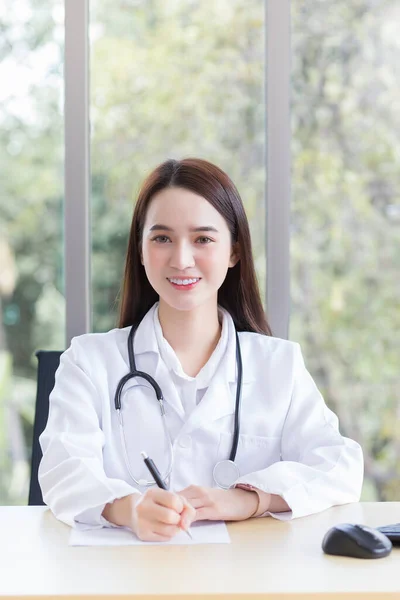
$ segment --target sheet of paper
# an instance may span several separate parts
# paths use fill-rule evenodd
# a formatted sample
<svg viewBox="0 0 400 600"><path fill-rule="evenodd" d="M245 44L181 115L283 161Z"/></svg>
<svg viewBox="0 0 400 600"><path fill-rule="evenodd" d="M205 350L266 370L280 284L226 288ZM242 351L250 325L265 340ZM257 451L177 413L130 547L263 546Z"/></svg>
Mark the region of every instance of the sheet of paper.
<svg viewBox="0 0 400 600"><path fill-rule="evenodd" d="M142 542L133 532L126 528L107 528L83 530L72 529L70 534L69 543L70 546L112 546L135 545L182 545L203 544L230 543L230 537L225 522L215 521L200 521L192 524L190 530L193 540L183 531L179 533L168 542Z"/></svg>

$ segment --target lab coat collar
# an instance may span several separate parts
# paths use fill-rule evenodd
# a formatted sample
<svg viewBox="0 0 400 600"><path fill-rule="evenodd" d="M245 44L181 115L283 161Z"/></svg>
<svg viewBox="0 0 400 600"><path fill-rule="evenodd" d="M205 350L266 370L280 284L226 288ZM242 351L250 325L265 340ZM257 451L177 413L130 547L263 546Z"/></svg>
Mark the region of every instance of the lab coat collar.
<svg viewBox="0 0 400 600"><path fill-rule="evenodd" d="M158 305L157 301L150 309L143 318L138 327L134 339L134 348L135 358L138 356L147 352L153 352L158 354L158 348L157 341L154 330L153 319L154 313Z"/></svg>
<svg viewBox="0 0 400 600"><path fill-rule="evenodd" d="M159 303L157 301L146 314L139 325L135 335L134 344L134 348L135 358L140 355L149 352L155 353L159 359L159 350L154 329L154 314L158 307ZM224 373L228 382L236 382L236 353L235 330L233 320L228 311L221 307L219 308L227 319L229 340L228 341L227 355L223 360L227 367Z"/></svg>
<svg viewBox="0 0 400 600"><path fill-rule="evenodd" d="M210 422L215 421L225 416L233 414L235 410L236 396L236 381L237 377L236 368L236 342L235 327L231 316L226 310L222 309L225 318L227 318L228 337L228 341L225 353L214 376L211 381L199 405L191 412L182 429L181 434L186 434L205 425Z"/></svg>
<svg viewBox="0 0 400 600"><path fill-rule="evenodd" d="M137 369L149 373L161 387L165 401L179 416L182 421L186 421L183 429L188 432L197 428L210 421L214 421L226 415L233 414L235 410L237 373L236 356L236 341L234 321L226 310L222 309L228 318L228 344L226 352L216 373L200 403L192 412L187 420L181 401L169 373L168 369L160 356L154 328L154 313L159 303L155 303L144 317L138 327L134 341L134 349ZM243 385L252 380L251 372L246 369L241 343L243 366ZM133 379L126 386L136 385L137 380Z"/></svg>

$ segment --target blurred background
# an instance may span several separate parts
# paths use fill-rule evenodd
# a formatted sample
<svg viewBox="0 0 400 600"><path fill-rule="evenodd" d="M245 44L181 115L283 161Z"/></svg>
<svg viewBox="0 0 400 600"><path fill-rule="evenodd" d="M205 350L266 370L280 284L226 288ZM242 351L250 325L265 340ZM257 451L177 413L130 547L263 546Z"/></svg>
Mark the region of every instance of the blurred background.
<svg viewBox="0 0 400 600"><path fill-rule="evenodd" d="M290 263L291 279L290 339L300 342L308 368L330 407L339 415L341 432L362 444L365 457L363 500L399 500L400 494L400 185L400 3L395 0L291 0L291 145L292 179ZM131 216L139 186L147 174L164 159L198 156L216 163L230 175L241 193L251 226L254 255L263 299L266 291L266 146L268 138L265 91L266 53L265 0L125 0L90 0L91 248L92 331L107 331L117 325L117 306ZM60 0L2 0L0 10L0 504L27 504L36 383L37 349L65 350L64 209L64 2Z"/></svg>

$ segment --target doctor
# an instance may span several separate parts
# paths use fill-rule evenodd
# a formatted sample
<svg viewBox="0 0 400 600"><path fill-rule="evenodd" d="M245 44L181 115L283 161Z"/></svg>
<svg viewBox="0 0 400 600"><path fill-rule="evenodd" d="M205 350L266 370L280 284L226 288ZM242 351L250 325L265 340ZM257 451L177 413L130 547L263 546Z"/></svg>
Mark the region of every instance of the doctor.
<svg viewBox="0 0 400 600"><path fill-rule="evenodd" d="M253 261L248 223L240 196L228 176L214 165L199 159L167 160L150 174L140 191L132 222L125 268L119 327L106 333L79 335L62 355L50 401L48 424L40 439L43 455L38 474L44 500L58 519L76 528L128 526L143 540L167 540L197 519L243 520L253 516L271 516L284 520L312 514L334 505L358 501L363 480L363 457L359 444L340 435L337 417L327 408L304 364L299 344L272 337L262 308ZM139 453L144 450L152 457L167 485L168 491L155 487ZM128 375L134 370L141 371L139 376Z"/></svg>

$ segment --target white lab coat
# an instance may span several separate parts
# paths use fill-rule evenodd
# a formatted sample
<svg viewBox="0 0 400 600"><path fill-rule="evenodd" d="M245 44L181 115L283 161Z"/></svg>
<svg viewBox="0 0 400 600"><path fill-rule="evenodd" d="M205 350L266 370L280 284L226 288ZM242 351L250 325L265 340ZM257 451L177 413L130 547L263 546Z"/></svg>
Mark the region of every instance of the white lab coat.
<svg viewBox="0 0 400 600"><path fill-rule="evenodd" d="M283 496L292 511L271 516L282 519L289 519L315 513L334 505L358 501L363 480L363 458L360 445L338 433L338 418L329 410L304 364L298 343L242 331L239 335L243 364L243 383L239 441L236 460L241 475L236 482L248 484L266 492ZM129 372L127 344L130 327L99 334L87 334L74 338L69 349L62 355L50 401L48 424L40 437L43 456L39 469L39 480L44 500L59 520L78 528L112 526L101 515L106 503L135 492L143 493L147 488L136 485L130 477L125 461L114 397L118 382ZM216 463L229 457L232 444L236 389L236 351L234 339L228 345L226 357L198 406L187 416L165 364L160 358L154 328L153 307L142 320L135 335L135 353L137 369L151 374L161 387L165 400L166 418L173 445L174 460L169 488L178 491L192 484L214 487L213 468ZM125 386L122 401L125 440L132 473L137 480L150 478L139 452L144 450L152 457L163 475L167 472L169 453L157 400L153 390L143 379L131 379Z"/></svg>

